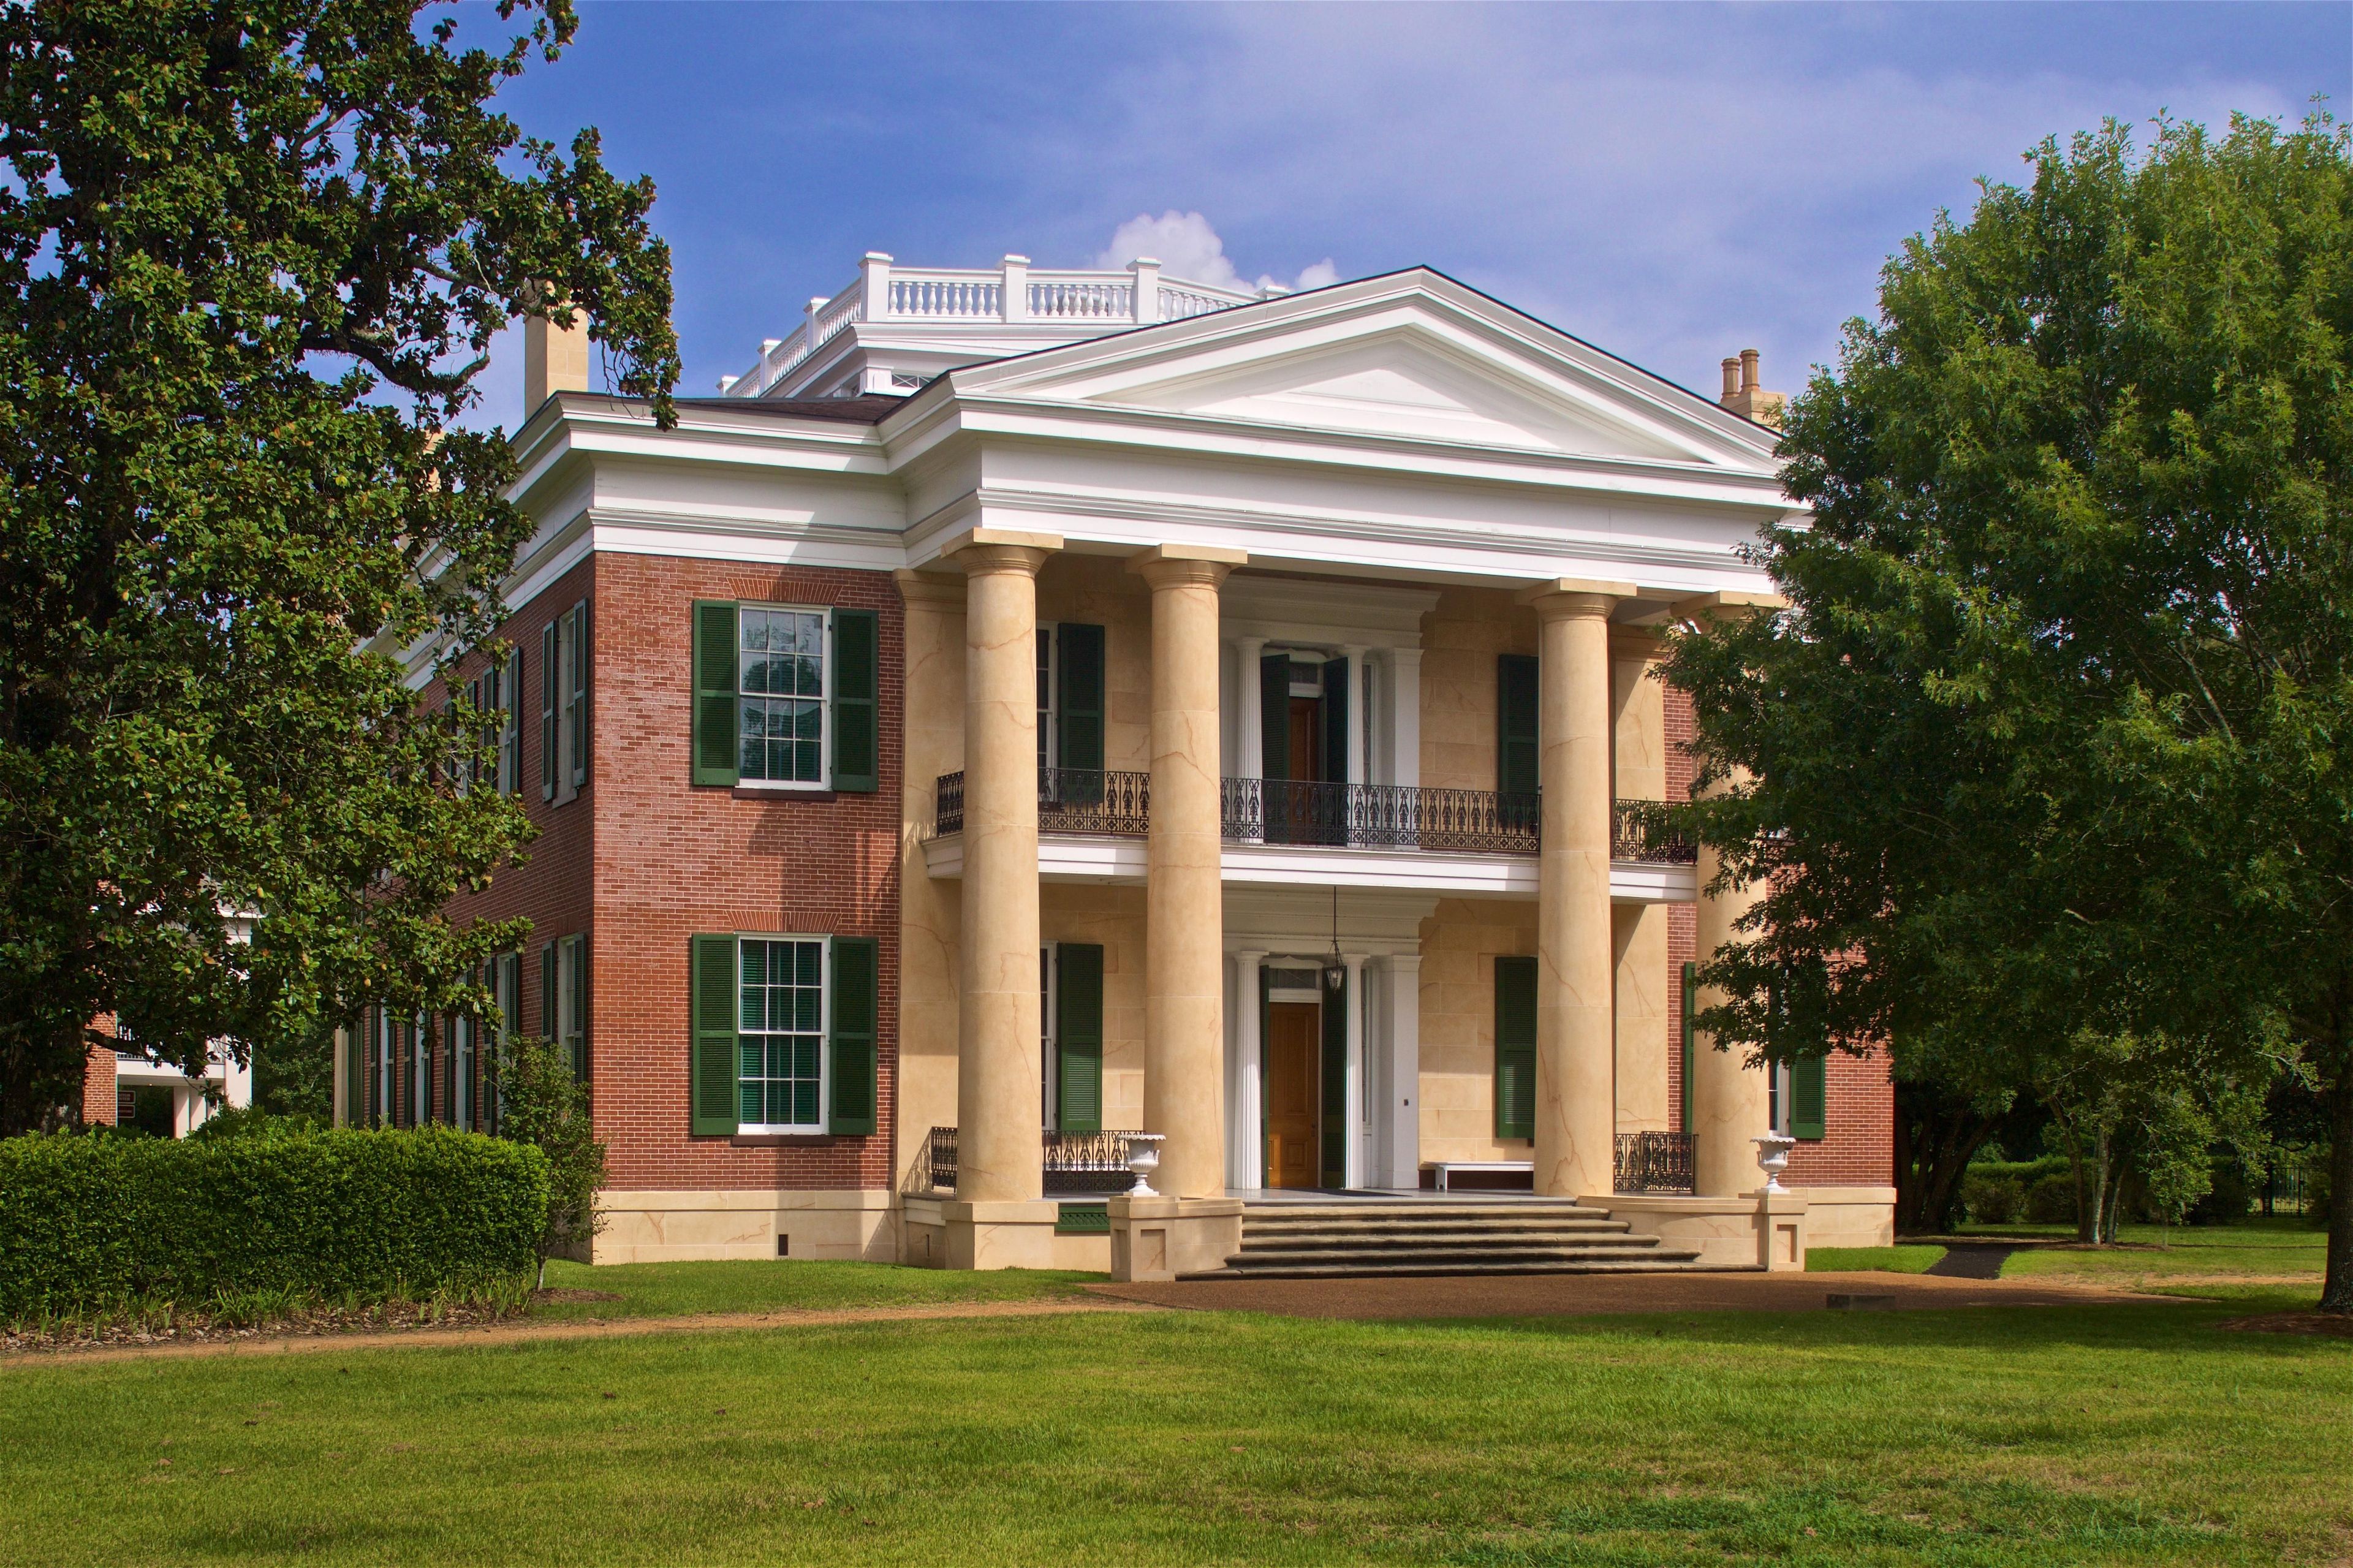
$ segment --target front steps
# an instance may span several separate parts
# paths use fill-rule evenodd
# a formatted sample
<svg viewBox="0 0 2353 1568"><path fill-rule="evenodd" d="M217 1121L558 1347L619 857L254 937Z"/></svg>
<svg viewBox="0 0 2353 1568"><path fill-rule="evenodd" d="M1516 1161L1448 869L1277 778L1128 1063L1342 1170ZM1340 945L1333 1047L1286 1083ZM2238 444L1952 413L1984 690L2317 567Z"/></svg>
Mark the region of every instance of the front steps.
<svg viewBox="0 0 2353 1568"><path fill-rule="evenodd" d="M1394 1201L1356 1199L1250 1202L1243 1210L1241 1247L1221 1269L1183 1276L1189 1279L1294 1279L1385 1276L1632 1272L1698 1268L1698 1250L1633 1234L1629 1222L1569 1200L1521 1199L1492 1202L1451 1198Z"/></svg>

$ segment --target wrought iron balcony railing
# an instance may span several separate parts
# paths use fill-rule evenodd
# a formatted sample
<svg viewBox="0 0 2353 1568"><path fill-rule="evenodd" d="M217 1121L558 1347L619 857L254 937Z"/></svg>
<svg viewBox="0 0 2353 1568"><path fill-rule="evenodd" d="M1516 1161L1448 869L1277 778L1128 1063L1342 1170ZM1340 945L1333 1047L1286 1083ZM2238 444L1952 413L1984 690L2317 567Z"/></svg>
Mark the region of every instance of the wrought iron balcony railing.
<svg viewBox="0 0 2353 1568"><path fill-rule="evenodd" d="M1228 842L1533 855L1540 849L1540 797L1533 794L1227 777L1221 786L1222 836ZM1144 837L1149 825L1149 774L1132 772L1040 768L1039 774L1039 831L1113 837ZM1620 801L1613 805L1612 859L1686 864L1695 858L1694 847L1665 827L1663 802ZM960 833L964 826L964 773L942 774L936 784L934 836Z"/></svg>
<svg viewBox="0 0 2353 1568"><path fill-rule="evenodd" d="M1045 1195L1112 1194L1128 1191L1135 1179L1128 1165L1130 1134L1124 1132L1075 1133L1046 1131L1042 1132ZM934 1126L927 1136L923 1165L912 1185L917 1191L953 1192L957 1186L957 1128Z"/></svg>
<svg viewBox="0 0 2353 1568"><path fill-rule="evenodd" d="M1688 1132L1647 1131L1618 1134L1615 1141L1614 1189L1620 1193L1689 1194L1694 1189L1693 1140Z"/></svg>

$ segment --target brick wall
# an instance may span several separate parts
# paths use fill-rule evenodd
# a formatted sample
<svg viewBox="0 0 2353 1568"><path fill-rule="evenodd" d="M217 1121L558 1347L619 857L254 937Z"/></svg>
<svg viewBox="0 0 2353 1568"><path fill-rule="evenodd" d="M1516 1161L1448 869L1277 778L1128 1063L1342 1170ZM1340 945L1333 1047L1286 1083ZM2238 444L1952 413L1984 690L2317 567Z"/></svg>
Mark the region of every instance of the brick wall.
<svg viewBox="0 0 2353 1568"><path fill-rule="evenodd" d="M86 1060L80 1104L79 1110L80 1123L85 1126L115 1125L118 1121L118 1100L115 1055L111 1047L93 1047Z"/></svg>
<svg viewBox="0 0 2353 1568"><path fill-rule="evenodd" d="M1894 1183L1894 1095L1884 1052L1863 1057L1834 1053L1826 1069L1827 1108L1824 1140L1799 1143L1783 1179L1791 1185L1888 1185ZM1682 1128L1683 964L1697 960L1694 905L1674 905L1670 921L1669 954L1672 980L1669 1001L1671 1126ZM1689 695L1671 685L1665 691L1665 730L1668 742L1667 793L1669 799L1689 799L1693 775L1693 710Z"/></svg>
<svg viewBox="0 0 2353 1568"><path fill-rule="evenodd" d="M903 622L898 590L888 574L609 554L597 559L595 584L594 883L590 1026L599 1131L609 1142L615 1188L889 1188L897 1091L898 950L897 868L902 791ZM694 932L732 931L875 936L880 945L878 1133L869 1138L695 1138L689 1136L689 942ZM876 609L880 614L881 777L875 794L773 793L690 785L690 606L696 598Z"/></svg>

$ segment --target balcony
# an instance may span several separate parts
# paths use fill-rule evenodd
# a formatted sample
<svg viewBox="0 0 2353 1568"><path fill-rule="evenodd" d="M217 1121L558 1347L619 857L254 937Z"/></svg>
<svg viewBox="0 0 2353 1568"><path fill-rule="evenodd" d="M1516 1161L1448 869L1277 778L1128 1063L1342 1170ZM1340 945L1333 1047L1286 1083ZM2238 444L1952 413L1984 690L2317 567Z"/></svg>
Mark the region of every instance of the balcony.
<svg viewBox="0 0 2353 1568"><path fill-rule="evenodd" d="M1233 845L1534 857L1541 847L1538 795L1407 786L1227 778L1221 788L1221 837ZM1133 772L1039 769L1039 832L1105 837L1143 838L1149 826L1149 774ZM1663 827L1659 802L1620 801L1613 804L1612 860L1620 863L1679 866L1695 861L1695 847ZM964 774L959 771L936 780L934 839L958 835L964 826Z"/></svg>
<svg viewBox="0 0 2353 1568"><path fill-rule="evenodd" d="M1043 1131L1043 1194L1049 1197L1103 1197L1129 1191L1136 1179L1128 1165L1131 1135L1124 1132L1074 1133L1049 1131ZM957 1186L957 1128L936 1125L930 1129L918 1168L910 1181L909 1191L920 1194L950 1194Z"/></svg>

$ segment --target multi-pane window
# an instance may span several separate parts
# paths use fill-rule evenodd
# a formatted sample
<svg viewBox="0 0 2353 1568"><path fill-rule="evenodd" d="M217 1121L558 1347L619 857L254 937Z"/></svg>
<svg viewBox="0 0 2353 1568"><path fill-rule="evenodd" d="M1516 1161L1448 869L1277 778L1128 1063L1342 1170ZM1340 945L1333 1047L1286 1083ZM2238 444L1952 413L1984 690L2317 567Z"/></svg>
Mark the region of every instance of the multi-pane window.
<svg viewBox="0 0 2353 1568"><path fill-rule="evenodd" d="M821 1128L824 1020L824 942L814 939L744 939L739 943L738 1029L738 1122L743 1129L813 1131Z"/></svg>
<svg viewBox="0 0 2353 1568"><path fill-rule="evenodd" d="M739 615L740 773L743 779L814 784L825 783L826 666L826 616L822 611L744 607Z"/></svg>

